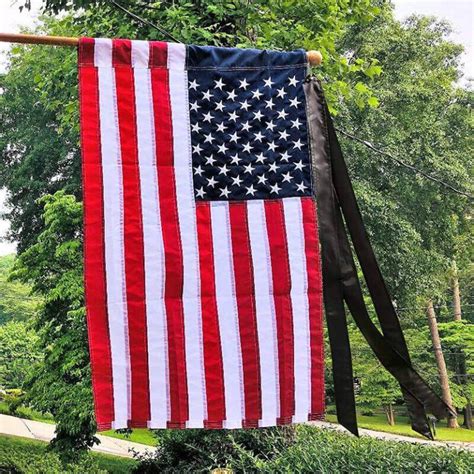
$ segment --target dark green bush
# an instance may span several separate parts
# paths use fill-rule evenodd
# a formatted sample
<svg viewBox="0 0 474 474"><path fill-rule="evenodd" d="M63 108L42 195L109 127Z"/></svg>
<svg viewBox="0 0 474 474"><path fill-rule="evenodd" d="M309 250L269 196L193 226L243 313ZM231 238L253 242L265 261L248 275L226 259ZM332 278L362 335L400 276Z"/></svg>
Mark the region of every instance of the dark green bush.
<svg viewBox="0 0 474 474"><path fill-rule="evenodd" d="M207 472L212 469L220 467L231 467L240 471L249 472L279 456L295 442L295 427L289 427L240 430L212 430L208 431L196 430L170 431L157 431L159 446L153 456L136 456L141 461L135 472L146 473L162 473Z"/></svg>
<svg viewBox="0 0 474 474"><path fill-rule="evenodd" d="M164 432L159 434L160 444L154 456L138 457L140 462L134 471L142 473L204 473L218 467L232 469L234 473L252 472L275 473L381 473L447 473L474 473L474 456L469 452L404 442L389 442L366 437L358 438L332 430L323 430L306 425L295 428L288 428L205 432L201 431L184 431Z"/></svg>

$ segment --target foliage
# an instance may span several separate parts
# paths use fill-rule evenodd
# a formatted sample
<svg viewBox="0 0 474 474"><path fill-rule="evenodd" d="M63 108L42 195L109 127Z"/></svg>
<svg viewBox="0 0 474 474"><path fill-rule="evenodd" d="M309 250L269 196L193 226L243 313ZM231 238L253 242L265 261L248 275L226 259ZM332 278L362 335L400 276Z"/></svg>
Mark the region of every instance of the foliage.
<svg viewBox="0 0 474 474"><path fill-rule="evenodd" d="M374 57L383 68L383 74L376 78L371 86L379 102L377 109L351 107L350 103L345 104L338 125L408 163L472 193L472 151L470 106L473 96L471 91L460 88L455 81L459 78L462 47L446 39L451 29L445 22L425 17L412 17L402 24L393 19L391 12L384 10L384 14L377 18L370 28L353 28L345 39L360 55ZM375 153L363 145L341 137L360 206L391 294L400 306L413 306L415 296L434 296L443 292L444 287L443 276L450 265L461 235L465 235L464 241L472 241L472 230L468 229L470 201L397 165L388 158Z"/></svg>
<svg viewBox="0 0 474 474"><path fill-rule="evenodd" d="M14 263L14 255L0 256L0 325L12 320L19 321L21 320L26 321L32 317L39 301L39 299L31 295L31 290L28 286L18 282L10 281L9 277L10 271Z"/></svg>
<svg viewBox="0 0 474 474"><path fill-rule="evenodd" d="M26 379L33 369L34 365L41 360L41 353L37 347L37 343L38 339L34 331L29 328L25 322L21 321L10 321L4 325L0 325L0 388L7 389L18 388L22 388Z"/></svg>
<svg viewBox="0 0 474 474"><path fill-rule="evenodd" d="M291 427L265 428L257 430L213 430L157 431L159 442L158 448L153 456L139 456L141 463L137 468L137 472L201 472L220 467L234 467L238 464L238 470L247 472L276 457L295 441L295 428Z"/></svg>
<svg viewBox="0 0 474 474"><path fill-rule="evenodd" d="M30 474L81 474L85 473L90 474L105 474L109 472L115 474L124 474L130 472L136 463L131 459L121 458L95 453L85 453L79 459L74 462L65 462L59 458L57 454L50 452L47 448L46 443L22 438L0 435L0 472Z"/></svg>
<svg viewBox="0 0 474 474"><path fill-rule="evenodd" d="M60 191L53 195L42 197L41 202L44 207L44 229L35 243L18 258L15 268L15 277L30 284L35 292L43 296L44 301L35 320L35 326L44 358L41 364L37 365L27 383L28 399L33 408L53 415L58 424L54 446L62 449L65 454L73 455L76 450L90 445L94 442L95 423L93 415L89 359L87 348L87 335L83 302L82 249L81 235L82 205L76 201L74 197Z"/></svg>
<svg viewBox="0 0 474 474"><path fill-rule="evenodd" d="M203 438L196 438L192 433L186 432L177 437L170 438L158 448L155 458L142 457L136 472L154 473L159 472L208 472L215 467L230 468L237 472L294 472L303 473L318 472L322 473L345 472L357 473L376 472L444 472L448 473L469 472L474 468L473 458L470 453L398 442L389 442L365 437L357 438L331 430L322 430L306 425L301 425L296 428L296 437L288 443L284 433L272 429L272 436L262 446L243 443L239 439L240 433L220 435L211 433ZM177 439L181 440L178 445L169 442ZM252 435L244 432L244 436L250 439ZM167 450L171 456L166 457ZM283 435L283 441L278 439Z"/></svg>

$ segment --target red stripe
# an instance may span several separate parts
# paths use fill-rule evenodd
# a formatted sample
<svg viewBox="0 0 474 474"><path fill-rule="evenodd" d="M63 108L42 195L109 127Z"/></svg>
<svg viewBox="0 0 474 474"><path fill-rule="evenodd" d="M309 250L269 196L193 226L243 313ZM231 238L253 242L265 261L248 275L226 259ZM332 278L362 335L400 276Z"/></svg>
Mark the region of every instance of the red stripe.
<svg viewBox="0 0 474 474"><path fill-rule="evenodd" d="M173 137L168 70L163 68L155 68L151 70L158 172L158 185L160 192L160 207L163 235L165 266L165 305L167 317L169 361L169 378L171 415L168 427L183 427L188 418L187 385L185 354L183 301L182 303L183 285L183 260L178 217L173 154Z"/></svg>
<svg viewBox="0 0 474 474"><path fill-rule="evenodd" d="M245 202L229 202L229 208L234 272L235 287L239 321L239 326L242 356L244 386L245 414L244 427L258 426L258 420L262 417L260 382L260 366L256 314L255 294L253 277L252 258L249 237L248 225L247 206Z"/></svg>
<svg viewBox="0 0 474 474"><path fill-rule="evenodd" d="M311 361L311 410L310 419L316 419L320 418L324 411L324 350L323 337L322 306L322 278L318 238L316 205L311 197L305 197L300 199L302 204L306 260L307 268L310 329Z"/></svg>
<svg viewBox="0 0 474 474"><path fill-rule="evenodd" d="M105 278L103 188L101 157L98 81L97 69L93 67L81 67L79 73L80 84L82 164L84 208L84 266L85 290L90 353L92 372L92 381L95 405L96 420L99 430L110 428L114 415L112 363L108 322L106 286ZM90 52L90 43L85 50Z"/></svg>
<svg viewBox="0 0 474 474"><path fill-rule="evenodd" d="M122 63L127 60L130 50L130 41L114 41L113 58L120 61L115 68L116 89L122 166L123 190L124 250L128 323L128 330L131 372L131 423L136 427L141 426L146 427L150 416L149 383L148 370L146 309L145 302L144 249L138 155L134 81L133 69Z"/></svg>
<svg viewBox="0 0 474 474"><path fill-rule="evenodd" d="M278 358L280 394L280 416L277 420L278 424L291 423L294 412L294 343L291 300L290 296L291 282L283 206L281 201L273 201L267 200L265 204L265 213L272 271L273 291L277 328Z"/></svg>
<svg viewBox="0 0 474 474"><path fill-rule="evenodd" d="M226 418L225 407L224 380L221 343L217 307L215 281L215 272L211 223L211 214L209 202L198 202L196 208L197 228L199 252L201 296L202 327L205 376L207 400L207 419L204 427L211 428L222 428L222 421Z"/></svg>

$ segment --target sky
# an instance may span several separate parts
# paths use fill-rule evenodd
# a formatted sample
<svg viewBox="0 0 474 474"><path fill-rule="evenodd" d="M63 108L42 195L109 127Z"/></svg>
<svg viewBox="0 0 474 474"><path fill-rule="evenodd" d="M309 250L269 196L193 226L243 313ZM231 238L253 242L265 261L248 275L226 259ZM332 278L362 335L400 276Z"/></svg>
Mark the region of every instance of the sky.
<svg viewBox="0 0 474 474"><path fill-rule="evenodd" d="M431 15L447 19L453 25L454 31L451 37L453 41L463 44L466 51L464 55L464 68L465 78L474 78L474 2L470 0L395 0L395 14L398 19L402 20L413 13ZM32 26L37 18L41 0L32 0L32 10L19 13L17 0L0 0L0 32L19 32L22 26ZM0 255L8 254L15 251L15 244L1 241L8 229L8 222L0 220ZM0 72L5 70L5 53L9 45L0 43ZM0 214L5 208L5 191L0 189Z"/></svg>

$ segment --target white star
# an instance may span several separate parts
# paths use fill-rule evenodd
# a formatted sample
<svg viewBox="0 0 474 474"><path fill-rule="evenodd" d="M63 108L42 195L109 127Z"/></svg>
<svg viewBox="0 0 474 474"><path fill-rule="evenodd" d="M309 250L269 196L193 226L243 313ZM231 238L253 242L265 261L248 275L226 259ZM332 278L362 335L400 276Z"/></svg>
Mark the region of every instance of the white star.
<svg viewBox="0 0 474 474"><path fill-rule="evenodd" d="M282 89L277 89L277 97L282 98L286 95L286 93L284 89L284 87L280 88Z"/></svg>
<svg viewBox="0 0 474 474"><path fill-rule="evenodd" d="M261 142L264 137L264 136L260 131L258 132L254 135L254 140L256 140L257 142L257 140Z"/></svg>
<svg viewBox="0 0 474 474"><path fill-rule="evenodd" d="M222 78L218 78L220 79L214 81L215 83L215 87L220 89L221 91L224 85L224 81L223 83Z"/></svg>
<svg viewBox="0 0 474 474"><path fill-rule="evenodd" d="M296 98L290 100L290 107L292 106L296 108L298 108L298 105L302 102L298 101L297 97L294 97Z"/></svg>
<svg viewBox="0 0 474 474"><path fill-rule="evenodd" d="M284 173L282 174L283 178L283 182L285 182L285 181L289 183L290 183L293 178L290 173L291 172L287 172L286 174Z"/></svg>
<svg viewBox="0 0 474 474"><path fill-rule="evenodd" d="M301 171L302 171L304 166L305 166L302 161L303 160L299 160L299 161L294 163L296 169L297 169Z"/></svg>
<svg viewBox="0 0 474 474"><path fill-rule="evenodd" d="M223 144L219 145L218 148L219 152L223 154L225 154L225 153L228 149L225 144L224 142Z"/></svg>
<svg viewBox="0 0 474 474"><path fill-rule="evenodd" d="M217 125L217 130L221 132L224 132L227 128L224 123L225 122L222 122Z"/></svg>
<svg viewBox="0 0 474 474"><path fill-rule="evenodd" d="M258 111L254 113L254 118L257 120L261 120L263 118L263 114L259 111L261 110L256 110Z"/></svg>
<svg viewBox="0 0 474 474"><path fill-rule="evenodd" d="M258 180L259 185L260 184L264 184L265 185L267 181L267 179L265 175L265 174L260 175L262 176L257 176Z"/></svg>
<svg viewBox="0 0 474 474"><path fill-rule="evenodd" d="M239 186L240 186L241 182L244 181L240 178L239 174L237 177L233 177L231 178L233 181L232 185Z"/></svg>
<svg viewBox="0 0 474 474"><path fill-rule="evenodd" d="M285 119L288 114L285 110L282 110L278 112L278 118Z"/></svg>
<svg viewBox="0 0 474 474"><path fill-rule="evenodd" d="M250 105L246 99L245 101L240 103L241 104L241 108L245 110L246 112L250 106Z"/></svg>
<svg viewBox="0 0 474 474"><path fill-rule="evenodd" d="M291 128L295 128L300 129L298 128L302 125L298 118L296 120L292 121L291 120L292 124Z"/></svg>
<svg viewBox="0 0 474 474"><path fill-rule="evenodd" d="M208 184L207 186L210 187L214 187L217 183L217 182L212 175L211 178L207 178Z"/></svg>
<svg viewBox="0 0 474 474"><path fill-rule="evenodd" d="M198 110L200 107L197 102L196 100L195 102L191 102L190 105L190 110L193 111L198 111Z"/></svg>
<svg viewBox="0 0 474 474"><path fill-rule="evenodd" d="M223 196L226 198L228 198L228 196L231 192L232 191L228 190L227 186L219 191L222 193L220 194L221 198Z"/></svg>
<svg viewBox="0 0 474 474"><path fill-rule="evenodd" d="M196 80L192 80L194 81L189 81L189 88L192 89L197 90L197 87L199 87L199 85Z"/></svg>
<svg viewBox="0 0 474 474"><path fill-rule="evenodd" d="M200 153L203 149L201 148L199 144L193 146L193 152L199 154L200 154Z"/></svg>
<svg viewBox="0 0 474 474"><path fill-rule="evenodd" d="M256 90L252 92L252 98L259 100L262 95L264 95L258 90L260 89L256 89Z"/></svg>
<svg viewBox="0 0 474 474"><path fill-rule="evenodd" d="M276 125L274 124L272 120L270 120L267 124L266 128L271 130L272 132L273 130L274 129Z"/></svg>
<svg viewBox="0 0 474 474"><path fill-rule="evenodd" d="M269 79L264 79L264 83L265 83L264 87L268 87L271 88L274 83L271 79L271 77L267 78Z"/></svg>
<svg viewBox="0 0 474 474"><path fill-rule="evenodd" d="M273 109L274 105L272 98L269 98L271 99L264 101L266 102L266 106L264 107L271 109Z"/></svg>
<svg viewBox="0 0 474 474"><path fill-rule="evenodd" d="M232 89L232 90L228 92L228 99L234 101L237 96L237 94L236 94L234 89Z"/></svg>
<svg viewBox="0 0 474 474"><path fill-rule="evenodd" d="M203 121L208 122L210 123L213 118L212 114L209 112L203 115Z"/></svg>
<svg viewBox="0 0 474 474"><path fill-rule="evenodd" d="M245 143L247 144L243 145L243 151L246 152L250 153L252 148L253 147L249 144L251 143Z"/></svg>
<svg viewBox="0 0 474 474"><path fill-rule="evenodd" d="M239 81L240 83L239 88L241 88L245 90L247 89L250 84L247 81L245 77L244 79Z"/></svg>
<svg viewBox="0 0 474 474"><path fill-rule="evenodd" d="M208 91L203 92L203 100L207 100L210 101L212 97L211 91L210 90L206 90Z"/></svg>
<svg viewBox="0 0 474 474"><path fill-rule="evenodd" d="M285 161L288 162L290 157L290 156L286 150L282 153L280 160L281 158L281 161Z"/></svg>
<svg viewBox="0 0 474 474"><path fill-rule="evenodd" d="M197 197L204 198L205 192L203 187L199 188L201 189L196 189L196 193Z"/></svg>
<svg viewBox="0 0 474 474"><path fill-rule="evenodd" d="M222 101L220 101L215 104L215 108L216 110L223 111L224 109L224 105Z"/></svg>
<svg viewBox="0 0 474 474"><path fill-rule="evenodd" d="M298 148L298 150L301 150L301 148L303 145L303 144L299 138L296 142L293 142L294 146L294 148Z"/></svg>
<svg viewBox="0 0 474 474"><path fill-rule="evenodd" d="M284 131L279 132L280 136L280 139L285 140L289 137L289 134L285 131L287 130L282 130Z"/></svg>
<svg viewBox="0 0 474 474"><path fill-rule="evenodd" d="M206 163L207 164L213 166L214 162L216 161L213 157L213 155L208 156L210 157L205 157Z"/></svg>
<svg viewBox="0 0 474 474"><path fill-rule="evenodd" d="M242 125L242 130L249 131L250 127L251 127L249 123L249 121L245 122L243 122Z"/></svg>
<svg viewBox="0 0 474 474"><path fill-rule="evenodd" d="M297 191L304 192L307 187L307 185L306 187L303 181L299 184L296 184L297 188Z"/></svg>
<svg viewBox="0 0 474 474"><path fill-rule="evenodd" d="M257 190L255 190L253 184L249 187L246 187L247 190L246 195L252 194L250 195L254 196L254 195Z"/></svg>
<svg viewBox="0 0 474 474"><path fill-rule="evenodd" d="M238 165L241 160L238 156L238 154L236 154L232 156L231 159L232 164Z"/></svg>
<svg viewBox="0 0 474 474"><path fill-rule="evenodd" d="M289 85L291 86L295 86L295 87L297 86L297 82L298 82L296 78L296 76L292 76L294 77L289 77Z"/></svg>
<svg viewBox="0 0 474 474"><path fill-rule="evenodd" d="M208 135L205 135L205 139L204 141L205 143L209 143L213 144L212 143L215 139L210 132Z"/></svg>
<svg viewBox="0 0 474 474"><path fill-rule="evenodd" d="M198 123L196 123L191 125L192 131L198 133L201 129L201 128Z"/></svg>
<svg viewBox="0 0 474 474"><path fill-rule="evenodd" d="M269 166L269 171L271 171L275 173L277 172L277 167L276 163L271 163Z"/></svg>
<svg viewBox="0 0 474 474"><path fill-rule="evenodd" d="M275 151L278 145L276 144L272 141L270 143L269 141L268 147L273 151Z"/></svg>
<svg viewBox="0 0 474 474"><path fill-rule="evenodd" d="M202 176L203 170L200 164L199 166L198 166L194 168L196 176L197 175Z"/></svg>
<svg viewBox="0 0 474 474"><path fill-rule="evenodd" d="M245 172L246 173L252 174L254 170L253 171L253 167L251 163L247 164L249 165L244 166Z"/></svg>
<svg viewBox="0 0 474 474"><path fill-rule="evenodd" d="M266 158L265 157L263 153L261 153L255 156L257 157L256 162L262 163L263 164Z"/></svg>
<svg viewBox="0 0 474 474"><path fill-rule="evenodd" d="M230 171L225 164L223 166L219 167L219 174L228 175L226 174Z"/></svg>
<svg viewBox="0 0 474 474"><path fill-rule="evenodd" d="M233 111L229 113L229 120L233 120L235 123L238 117L238 114L234 111Z"/></svg>
<svg viewBox="0 0 474 474"><path fill-rule="evenodd" d="M278 183L274 183L276 184L272 186L272 185L270 186L272 194L273 193L274 193L278 194L281 189L278 185Z"/></svg>
<svg viewBox="0 0 474 474"><path fill-rule="evenodd" d="M238 135L237 132L234 132L234 133L230 135L230 142L232 142L237 143L238 139Z"/></svg>

